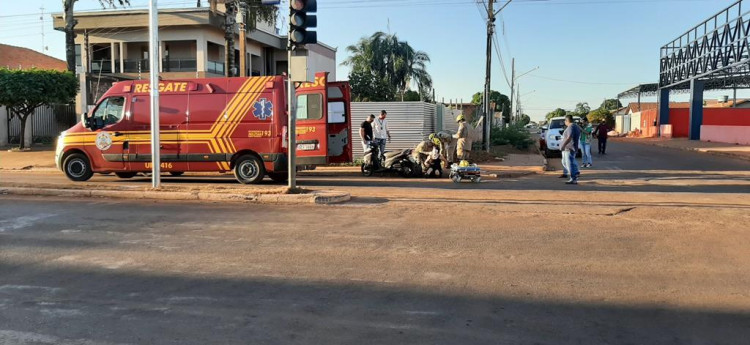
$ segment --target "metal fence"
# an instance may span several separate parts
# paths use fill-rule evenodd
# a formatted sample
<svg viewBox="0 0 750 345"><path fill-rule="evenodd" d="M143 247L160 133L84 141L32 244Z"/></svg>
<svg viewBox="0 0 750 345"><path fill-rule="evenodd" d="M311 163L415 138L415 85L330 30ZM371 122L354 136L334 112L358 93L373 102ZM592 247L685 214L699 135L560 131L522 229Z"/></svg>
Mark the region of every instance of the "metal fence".
<svg viewBox="0 0 750 345"><path fill-rule="evenodd" d="M387 119L393 141L387 145L387 150L396 150L400 149L413 148L422 140L431 133L435 131L436 113L436 104L417 102L353 102L351 107L352 111L352 122L354 138L354 158L361 158L363 154L363 149L359 139L359 128L361 123L366 120L369 114L379 115L381 110L386 110L388 114Z"/></svg>
<svg viewBox="0 0 750 345"><path fill-rule="evenodd" d="M35 110L34 114L30 115L26 125L32 127L32 139L34 143L54 143L55 138L59 136L60 132L68 129L77 123L78 117L76 113L75 105L56 105L48 107L40 107ZM19 118L8 113L2 120L8 121L8 144L20 144L21 122Z"/></svg>

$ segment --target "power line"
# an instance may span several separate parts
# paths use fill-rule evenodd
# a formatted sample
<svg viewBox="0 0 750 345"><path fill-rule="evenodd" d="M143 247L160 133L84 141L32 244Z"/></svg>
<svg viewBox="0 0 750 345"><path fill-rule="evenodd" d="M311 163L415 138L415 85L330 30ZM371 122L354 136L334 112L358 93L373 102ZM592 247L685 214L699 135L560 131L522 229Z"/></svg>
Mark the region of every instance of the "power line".
<svg viewBox="0 0 750 345"><path fill-rule="evenodd" d="M562 79L542 76L531 74L527 76L541 79L553 81L571 83L579 84L594 85L636 85L640 83L616 83L598 82L582 81Z"/></svg>

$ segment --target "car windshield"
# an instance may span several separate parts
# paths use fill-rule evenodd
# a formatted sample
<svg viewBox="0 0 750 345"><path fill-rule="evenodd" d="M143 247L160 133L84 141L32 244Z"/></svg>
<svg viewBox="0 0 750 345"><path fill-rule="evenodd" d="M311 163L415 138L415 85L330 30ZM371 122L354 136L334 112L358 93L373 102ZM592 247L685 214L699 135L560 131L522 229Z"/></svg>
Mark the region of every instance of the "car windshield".
<svg viewBox="0 0 750 345"><path fill-rule="evenodd" d="M563 128L564 126L564 119L559 119L557 120L551 120L549 127L551 129Z"/></svg>

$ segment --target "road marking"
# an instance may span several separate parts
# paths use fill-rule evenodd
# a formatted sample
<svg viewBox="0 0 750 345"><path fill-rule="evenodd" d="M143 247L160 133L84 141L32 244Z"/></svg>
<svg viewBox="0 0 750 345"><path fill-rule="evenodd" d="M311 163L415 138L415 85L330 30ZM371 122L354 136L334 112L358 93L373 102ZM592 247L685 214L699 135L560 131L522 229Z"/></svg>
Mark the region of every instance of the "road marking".
<svg viewBox="0 0 750 345"><path fill-rule="evenodd" d="M11 330L4 330L0 329L0 344L16 344L23 345L27 344L44 345L50 344L59 345L118 345L114 343L90 340L86 339L77 339L67 340L52 335L30 332L26 332ZM121 345L125 345L125 343L117 343Z"/></svg>
<svg viewBox="0 0 750 345"><path fill-rule="evenodd" d="M16 218L0 221L0 232L4 232L10 230L15 230L24 228L33 225L40 220L56 216L58 214L44 213L36 215L16 217Z"/></svg>
<svg viewBox="0 0 750 345"><path fill-rule="evenodd" d="M0 285L0 292L13 291L31 291L35 290L40 291L38 290L54 293L56 293L63 289L61 288L50 287L42 286L20 285Z"/></svg>

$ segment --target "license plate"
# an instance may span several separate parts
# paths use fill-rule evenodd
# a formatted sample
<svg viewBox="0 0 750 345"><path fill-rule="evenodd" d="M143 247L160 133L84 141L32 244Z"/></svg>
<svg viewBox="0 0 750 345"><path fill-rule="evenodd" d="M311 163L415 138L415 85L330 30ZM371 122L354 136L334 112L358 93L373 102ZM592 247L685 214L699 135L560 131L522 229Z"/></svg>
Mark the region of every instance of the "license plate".
<svg viewBox="0 0 750 345"><path fill-rule="evenodd" d="M311 151L316 150L316 144L298 144L297 146L297 150L306 151Z"/></svg>

